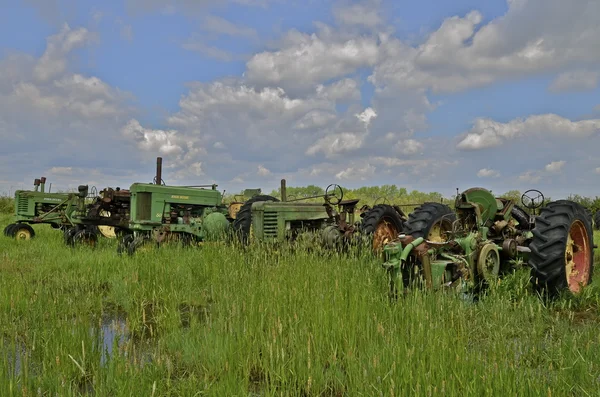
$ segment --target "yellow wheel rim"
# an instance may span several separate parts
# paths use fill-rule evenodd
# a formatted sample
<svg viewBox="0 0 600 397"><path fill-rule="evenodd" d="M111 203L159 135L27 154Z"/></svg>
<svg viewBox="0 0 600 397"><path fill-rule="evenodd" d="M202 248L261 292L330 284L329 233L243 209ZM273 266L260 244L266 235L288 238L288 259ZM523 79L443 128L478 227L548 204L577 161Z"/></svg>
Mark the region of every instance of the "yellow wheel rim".
<svg viewBox="0 0 600 397"><path fill-rule="evenodd" d="M427 236L428 241L441 243L447 241L447 236L445 231L451 227L448 222L444 221L440 221L432 225Z"/></svg>
<svg viewBox="0 0 600 397"><path fill-rule="evenodd" d="M111 226L98 226L98 230L102 236L106 237L104 238L112 239L116 238L116 234L115 227ZM108 211L103 210L98 213L102 217L109 218L112 214Z"/></svg>
<svg viewBox="0 0 600 397"><path fill-rule="evenodd" d="M15 238L18 240L30 240L31 238L31 233L28 229L22 228L20 229L18 229L15 234Z"/></svg>

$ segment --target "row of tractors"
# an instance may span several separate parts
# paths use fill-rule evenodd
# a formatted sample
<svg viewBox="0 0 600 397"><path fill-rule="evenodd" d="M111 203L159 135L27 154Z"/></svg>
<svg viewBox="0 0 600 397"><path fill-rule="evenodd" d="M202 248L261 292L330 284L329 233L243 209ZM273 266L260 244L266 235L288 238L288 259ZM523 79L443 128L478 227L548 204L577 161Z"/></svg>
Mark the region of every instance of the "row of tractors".
<svg viewBox="0 0 600 397"><path fill-rule="evenodd" d="M65 243L71 246L79 244L95 245L99 236L118 239L118 253L134 254L141 247L175 241L190 245L233 237L239 243L293 241L306 232L317 233L324 247L335 249L343 249L358 242L364 243L383 260L390 284L390 292L394 297L401 290L417 287L440 289L455 289L476 294L518 267L530 266L533 285L541 292L553 295L566 291L577 293L591 281L593 266L593 236L591 216L584 207L572 201L562 200L546 203L542 193L534 190L526 192L518 204L513 200L495 197L487 189L473 188L457 194L453 209L441 203L424 203L407 216L398 205L380 204L358 208L359 199L344 200L341 186L330 185L322 196L288 199L285 180L281 180L280 199L262 194L260 189L248 189L232 203L226 204L216 185L172 186L164 184L162 177L162 158L158 157L155 183L133 183L129 189L107 188L99 192L82 184L75 193L51 193L45 191L45 178L35 179L33 191L15 191L15 221L4 229L5 235L22 241L36 236L31 224L44 223L63 231Z"/></svg>

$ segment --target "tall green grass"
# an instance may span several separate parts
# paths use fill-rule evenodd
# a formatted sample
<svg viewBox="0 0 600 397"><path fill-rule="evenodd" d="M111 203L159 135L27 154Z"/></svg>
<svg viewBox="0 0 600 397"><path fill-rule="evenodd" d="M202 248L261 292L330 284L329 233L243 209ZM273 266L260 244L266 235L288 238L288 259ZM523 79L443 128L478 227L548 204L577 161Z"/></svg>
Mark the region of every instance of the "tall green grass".
<svg viewBox="0 0 600 397"><path fill-rule="evenodd" d="M600 341L598 309L600 298L597 284L586 290L584 296L547 304L529 292L526 271L506 278L477 304L451 294L414 291L393 302L388 299L388 286L379 262L367 255L338 255L310 249L283 250L243 249L226 245L206 245L197 249L167 247L130 257L117 255L115 241L101 240L98 249L67 249L59 232L40 224L35 240L19 242L0 237L0 395L145 395L283 396L432 395L500 395L523 396L597 395L600 388Z"/></svg>

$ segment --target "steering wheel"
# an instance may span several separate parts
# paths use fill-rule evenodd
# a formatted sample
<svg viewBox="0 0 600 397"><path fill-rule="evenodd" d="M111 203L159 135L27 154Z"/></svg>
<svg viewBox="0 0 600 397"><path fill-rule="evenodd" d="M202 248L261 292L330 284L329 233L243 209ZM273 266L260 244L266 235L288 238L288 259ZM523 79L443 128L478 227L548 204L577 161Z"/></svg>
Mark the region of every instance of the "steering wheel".
<svg viewBox="0 0 600 397"><path fill-rule="evenodd" d="M98 195L97 188L94 186L92 186L89 192L87 197L90 198L96 198Z"/></svg>
<svg viewBox="0 0 600 397"><path fill-rule="evenodd" d="M384 196L380 197L378 197L375 201L373 205L374 206L378 205L379 204L388 204L389 206L389 200Z"/></svg>
<svg viewBox="0 0 600 397"><path fill-rule="evenodd" d="M158 184L157 181L156 175L153 179L153 184ZM162 186L166 185L164 179L161 179L161 185L164 185Z"/></svg>
<svg viewBox="0 0 600 397"><path fill-rule="evenodd" d="M342 200L343 196L343 191L341 187L339 185L335 184L331 184L326 188L325 195L325 200L328 204L335 205L339 204ZM330 199L333 197L337 199L337 201Z"/></svg>
<svg viewBox="0 0 600 397"><path fill-rule="evenodd" d="M532 209L536 209L542 206L544 201L544 195L538 190L532 189L525 192L521 197L521 201L523 205L527 208Z"/></svg>

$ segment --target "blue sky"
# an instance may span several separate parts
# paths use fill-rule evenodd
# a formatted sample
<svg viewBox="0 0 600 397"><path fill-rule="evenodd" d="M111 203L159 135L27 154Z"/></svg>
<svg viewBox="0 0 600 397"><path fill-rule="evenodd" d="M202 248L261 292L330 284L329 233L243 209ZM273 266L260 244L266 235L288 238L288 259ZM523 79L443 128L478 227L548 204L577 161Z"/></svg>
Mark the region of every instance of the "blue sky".
<svg viewBox="0 0 600 397"><path fill-rule="evenodd" d="M456 187L486 186L497 192L538 188L557 198L573 193L596 195L600 178L600 88L600 5L597 1L521 0L472 0L404 2L380 0L349 1L213 0L132 0L99 2L67 0L28 0L3 4L0 20L0 192L6 192L44 174L60 188L69 189L83 183L124 186L152 178L155 156L164 157L166 181L174 183L215 182L230 192L253 186L271 190L284 176L290 185L339 183L349 187L386 183L451 195Z"/></svg>

